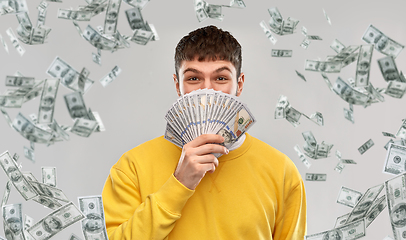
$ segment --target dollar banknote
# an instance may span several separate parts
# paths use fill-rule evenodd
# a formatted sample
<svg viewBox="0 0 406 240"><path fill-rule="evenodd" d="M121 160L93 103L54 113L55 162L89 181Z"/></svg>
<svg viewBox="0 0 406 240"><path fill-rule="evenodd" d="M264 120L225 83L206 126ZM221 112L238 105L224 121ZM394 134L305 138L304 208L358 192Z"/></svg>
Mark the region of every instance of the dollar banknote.
<svg viewBox="0 0 406 240"><path fill-rule="evenodd" d="M346 224L334 229L319 233L305 236L305 240L319 240L332 239L336 239L355 240L363 237L366 235L365 224L365 219L359 219L359 220Z"/></svg>
<svg viewBox="0 0 406 240"><path fill-rule="evenodd" d="M97 122L98 126L95 131L96 132L100 132L105 131L105 127L100 116L98 112L93 112L89 107L89 109L88 113L89 111L90 120L92 120Z"/></svg>
<svg viewBox="0 0 406 240"><path fill-rule="evenodd" d="M77 118L71 130L70 131L75 134L79 136L85 137L89 137L96 129L98 126L98 125L97 121L85 119L83 118Z"/></svg>
<svg viewBox="0 0 406 240"><path fill-rule="evenodd" d="M24 146L24 156L28 159L32 161L34 164L35 162L35 153L33 149L29 148Z"/></svg>
<svg viewBox="0 0 406 240"><path fill-rule="evenodd" d="M100 80L100 82L104 88L105 87L108 85L117 78L117 77L121 72L122 71L120 67L116 66L109 72L109 73Z"/></svg>
<svg viewBox="0 0 406 240"><path fill-rule="evenodd" d="M331 20L324 9L323 8L323 12L325 17L329 24L330 25L332 25Z"/></svg>
<svg viewBox="0 0 406 240"><path fill-rule="evenodd" d="M363 219L369 210L371 208L372 204L378 196L384 187L384 183L379 185L375 186L368 189L354 207L349 216L346 223L350 223L356 221L360 219Z"/></svg>
<svg viewBox="0 0 406 240"><path fill-rule="evenodd" d="M216 19L222 21L224 17L224 15L222 13L222 5L208 4L205 5L205 10L208 15L209 18Z"/></svg>
<svg viewBox="0 0 406 240"><path fill-rule="evenodd" d="M4 40L3 36L0 34L0 41L4 48L7 53L9 54L9 49L7 44Z"/></svg>
<svg viewBox="0 0 406 240"><path fill-rule="evenodd" d="M401 126L400 127L397 133L396 132L396 137L403 138L401 139L406 139L406 119L404 119Z"/></svg>
<svg viewBox="0 0 406 240"><path fill-rule="evenodd" d="M305 49L307 49L311 42L310 41L307 37L305 38L304 39L301 43L300 46Z"/></svg>
<svg viewBox="0 0 406 240"><path fill-rule="evenodd" d="M324 119L322 113L318 112L314 112L316 113L311 114L309 118L309 119L315 123L320 126L323 126L324 124Z"/></svg>
<svg viewBox="0 0 406 240"><path fill-rule="evenodd" d="M259 25L260 25L266 36L274 45L276 44L277 40L273 35L271 31L268 27L266 23L264 22L266 21L261 21Z"/></svg>
<svg viewBox="0 0 406 240"><path fill-rule="evenodd" d="M346 221L350 213L346 213L348 214L345 214L341 216L337 217L334 227L334 228L338 228L346 224Z"/></svg>
<svg viewBox="0 0 406 240"><path fill-rule="evenodd" d="M339 203L352 208L355 206L362 196L362 193L346 187L342 186L339 193L337 200L337 203Z"/></svg>
<svg viewBox="0 0 406 240"><path fill-rule="evenodd" d="M200 23L208 18L209 18L208 14L205 9L207 9L204 7L208 4L204 1L202 0L194 0L194 7L196 15L197 18Z"/></svg>
<svg viewBox="0 0 406 240"><path fill-rule="evenodd" d="M323 80L324 80L331 91L334 92L333 86L330 81L327 75L323 72L321 74L323 78Z"/></svg>
<svg viewBox="0 0 406 240"><path fill-rule="evenodd" d="M323 39L319 36L313 35L307 35L307 38L310 40L321 40Z"/></svg>
<svg viewBox="0 0 406 240"><path fill-rule="evenodd" d="M304 75L300 73L296 70L295 70L297 75L306 82L307 81Z"/></svg>
<svg viewBox="0 0 406 240"><path fill-rule="evenodd" d="M358 105L364 105L368 102L369 98L368 94L365 94L356 90L343 80L339 77L338 77L333 87L334 92L338 95L345 101L351 104Z"/></svg>
<svg viewBox="0 0 406 240"><path fill-rule="evenodd" d="M120 0L109 0L109 1L106 13L105 20L104 28L105 34L113 34L116 32L118 19L120 7L122 1Z"/></svg>
<svg viewBox="0 0 406 240"><path fill-rule="evenodd" d="M24 174L24 175L34 189L35 189L39 196L43 196L43 197L64 202L69 202L68 198L67 197L63 192L63 191L55 187L52 187L46 184L38 182L38 180L34 179L32 178L34 177L28 177L28 176Z"/></svg>
<svg viewBox="0 0 406 240"><path fill-rule="evenodd" d="M406 146L399 145L395 144L390 144L388 147L383 172L389 173L392 174L397 174L402 173L406 171Z"/></svg>
<svg viewBox="0 0 406 240"><path fill-rule="evenodd" d="M395 41L388 37L379 30L374 26L373 25L369 25L369 26L364 34L362 38L365 42L372 44L374 44L375 48L375 49L384 54L396 58L402 50L403 50L404 46Z"/></svg>
<svg viewBox="0 0 406 240"><path fill-rule="evenodd" d="M406 91L406 83L404 82L392 81L388 84L387 88L384 93L392 97L397 98L399 99L403 97Z"/></svg>
<svg viewBox="0 0 406 240"><path fill-rule="evenodd" d="M362 45L359 51L359 55L357 65L355 81L355 86L360 87L365 87L369 85L369 75L371 67L371 62L373 50L373 45Z"/></svg>
<svg viewBox="0 0 406 240"><path fill-rule="evenodd" d="M61 137L65 140L67 141L71 138L69 136L56 121L55 118L51 124L49 124L49 127L54 131L54 135L56 133L59 138L59 136Z"/></svg>
<svg viewBox="0 0 406 240"><path fill-rule="evenodd" d="M32 142L39 143L48 143L50 139L51 139L53 135L51 131L47 131L37 126L33 123L30 121L20 113L19 112L13 122L13 128L18 132L25 138Z"/></svg>
<svg viewBox="0 0 406 240"><path fill-rule="evenodd" d="M18 168L16 163L11 157L8 151L6 151L0 155L0 164L8 177L11 181L11 182L17 190L23 197L26 201L38 195L33 188L29 183L24 177L20 170Z"/></svg>
<svg viewBox="0 0 406 240"><path fill-rule="evenodd" d="M94 62L101 66L101 55L97 55L99 54L92 53L92 57L93 61Z"/></svg>
<svg viewBox="0 0 406 240"><path fill-rule="evenodd" d="M152 32L141 29L136 29L134 32L133 37L132 35L131 41L135 42L136 43L141 45L145 45L152 39L153 35L153 33Z"/></svg>
<svg viewBox="0 0 406 240"><path fill-rule="evenodd" d="M81 118L90 119L85 104L82 94L78 92L74 92L64 96L65 102L68 109L70 115L72 119L79 118Z"/></svg>
<svg viewBox="0 0 406 240"><path fill-rule="evenodd" d="M85 88L86 80L88 77L90 73L90 71L86 68L84 67L81 72L78 79L78 87L80 92L83 93L85 92Z"/></svg>
<svg viewBox="0 0 406 240"><path fill-rule="evenodd" d="M10 194L11 190L12 183L9 179L6 184L2 200L0 207L1 207L7 204Z"/></svg>
<svg viewBox="0 0 406 240"><path fill-rule="evenodd" d="M291 50L274 49L272 49L271 54L272 57L292 57L292 55L293 51Z"/></svg>
<svg viewBox="0 0 406 240"><path fill-rule="evenodd" d="M39 12L37 20L37 27L45 25L46 13L47 13L48 3L44 0L38 5L38 7L37 8Z"/></svg>
<svg viewBox="0 0 406 240"><path fill-rule="evenodd" d="M275 119L282 119L286 117L286 110L289 106L289 103L287 97L283 95L280 95L278 99L278 101L276 106L275 113L274 115Z"/></svg>
<svg viewBox="0 0 406 240"><path fill-rule="evenodd" d="M137 7L133 8L132 8L125 11L126 16L131 29L133 30L138 29L142 29L146 30L145 28L145 24L142 16L141 9Z"/></svg>
<svg viewBox="0 0 406 240"><path fill-rule="evenodd" d="M36 83L35 78L33 77L15 76L6 76L6 80L5 85L7 86L16 87L33 88Z"/></svg>
<svg viewBox="0 0 406 240"><path fill-rule="evenodd" d="M286 110L286 117L285 117L287 121L291 123L294 127L297 127L300 123L299 121L302 115L303 114L294 108L290 106Z"/></svg>
<svg viewBox="0 0 406 240"><path fill-rule="evenodd" d="M32 100L41 95L41 94L43 90L43 85L44 81L41 81L37 83L33 88L28 90L27 92L23 94L24 97L23 101L24 103L28 101ZM17 90L21 90L21 88L20 88Z"/></svg>
<svg viewBox="0 0 406 240"><path fill-rule="evenodd" d="M368 150L374 145L374 141L373 143L372 139L369 139L368 141L364 143L361 147L358 148L358 152L359 151L361 155L365 153Z"/></svg>
<svg viewBox="0 0 406 240"><path fill-rule="evenodd" d="M4 224L5 225L7 226L7 230L5 231L5 235L11 237L11 239L20 240L25 240L25 238L23 232L22 210L22 204L18 203L20 204L12 204L3 206L2 209Z"/></svg>
<svg viewBox="0 0 406 240"><path fill-rule="evenodd" d="M229 6L233 8L245 8L246 6L243 0L231 0L230 3L230 5Z"/></svg>
<svg viewBox="0 0 406 240"><path fill-rule="evenodd" d="M336 171L341 174L342 170L346 167L345 166L341 161L339 161L334 169Z"/></svg>
<svg viewBox="0 0 406 240"><path fill-rule="evenodd" d="M305 65L305 70L312 71L324 72L329 73L339 73L341 70L341 63L339 62L327 62L310 60L306 60Z"/></svg>
<svg viewBox="0 0 406 240"><path fill-rule="evenodd" d="M28 12L28 6L26 0L19 0L9 1L4 0L0 1L0 9L7 7L13 10L8 10L8 12L13 13Z"/></svg>
<svg viewBox="0 0 406 240"><path fill-rule="evenodd" d="M327 174L322 174L310 173L306 173L305 180L308 181L326 181L327 177Z"/></svg>
<svg viewBox="0 0 406 240"><path fill-rule="evenodd" d="M59 79L46 79L41 97L40 106L39 105L38 122L41 123L46 123L44 124L52 123L53 119L56 97L60 81Z"/></svg>
<svg viewBox="0 0 406 240"><path fill-rule="evenodd" d="M386 82L387 81L400 81L400 77L394 58L391 56L389 56L384 58L378 59L378 64L380 68L382 74Z"/></svg>
<svg viewBox="0 0 406 240"><path fill-rule="evenodd" d="M300 145L296 145L295 144L294 149L298 155L299 157L299 158L304 165L309 169L311 165L311 164L305 156L303 152L301 150L299 146Z"/></svg>
<svg viewBox="0 0 406 240"><path fill-rule="evenodd" d="M77 222L81 220L85 217L75 205L71 202L54 211L49 214L31 227L26 230L36 240L47 240L64 229Z"/></svg>
<svg viewBox="0 0 406 240"><path fill-rule="evenodd" d="M89 240L91 239L108 240L105 224L103 203L101 196L89 196L85 197L78 197L80 211L85 215L85 219L83 219L81 224L83 233L85 237L85 239Z"/></svg>
<svg viewBox="0 0 406 240"><path fill-rule="evenodd" d="M382 132L383 136L388 137L396 138L396 136L394 134L386 132Z"/></svg>
<svg viewBox="0 0 406 240"><path fill-rule="evenodd" d="M331 43L330 48L332 48L336 53L340 53L345 47L346 46L339 41L340 40L334 39L335 40Z"/></svg>
<svg viewBox="0 0 406 240"><path fill-rule="evenodd" d="M343 62L349 57L353 55L351 54L356 54L356 55L358 59L358 54L357 50L361 47L357 45L351 45L347 47L346 47L339 52L338 54L333 57L330 61L339 62Z"/></svg>
<svg viewBox="0 0 406 240"><path fill-rule="evenodd" d="M56 167L42 167L42 183L46 184L53 187L56 187Z"/></svg>
<svg viewBox="0 0 406 240"><path fill-rule="evenodd" d="M93 12L81 11L66 9L58 9L58 13L57 16L59 19L63 19L79 21L90 21L93 16Z"/></svg>
<svg viewBox="0 0 406 240"><path fill-rule="evenodd" d="M368 227L376 218L384 209L387 206L386 195L383 195L383 196L375 200L371 208L368 213L367 213L365 218L366 223L366 227Z"/></svg>
<svg viewBox="0 0 406 240"><path fill-rule="evenodd" d="M354 123L354 118L353 111L352 111L348 109L344 108L344 117L351 122Z"/></svg>
<svg viewBox="0 0 406 240"><path fill-rule="evenodd" d="M89 42L90 44L99 49L106 50L114 50L117 45L117 41L115 39L111 39L104 36L99 32L92 27L93 26L88 25L82 34L83 38Z"/></svg>
<svg viewBox="0 0 406 240"><path fill-rule="evenodd" d="M386 195L388 208L393 234L395 240L400 240L403 238L404 234L403 234L406 230L406 194L405 196L406 190L406 174L402 174L385 182Z"/></svg>
<svg viewBox="0 0 406 240"><path fill-rule="evenodd" d="M24 102L24 96L23 96L3 95L2 97L0 94L0 107L11 108L21 108L21 107Z"/></svg>

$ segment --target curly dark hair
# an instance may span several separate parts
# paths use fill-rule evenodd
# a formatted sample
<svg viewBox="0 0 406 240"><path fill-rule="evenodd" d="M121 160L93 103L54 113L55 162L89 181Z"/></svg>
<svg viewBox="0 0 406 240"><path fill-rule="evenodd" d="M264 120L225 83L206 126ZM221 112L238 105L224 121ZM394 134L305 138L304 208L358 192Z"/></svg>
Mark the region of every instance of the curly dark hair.
<svg viewBox="0 0 406 240"><path fill-rule="evenodd" d="M242 51L241 46L238 42L228 31L224 31L212 25L194 30L180 40L175 49L175 70L177 78L179 78L178 72L182 61L192 61L197 57L198 61L202 61L209 60L213 61L218 60L225 60L231 62L237 70L237 80L241 72L242 60Z"/></svg>

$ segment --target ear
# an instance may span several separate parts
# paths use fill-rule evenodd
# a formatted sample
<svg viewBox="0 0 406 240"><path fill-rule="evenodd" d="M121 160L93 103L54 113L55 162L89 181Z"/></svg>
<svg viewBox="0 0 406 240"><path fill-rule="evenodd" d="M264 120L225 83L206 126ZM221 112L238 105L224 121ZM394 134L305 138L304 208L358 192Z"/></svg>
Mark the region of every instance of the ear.
<svg viewBox="0 0 406 240"><path fill-rule="evenodd" d="M181 96L180 87L179 82L176 76L176 74L173 74L173 78L175 85L176 90L179 97Z"/></svg>
<svg viewBox="0 0 406 240"><path fill-rule="evenodd" d="M245 76L243 72L242 72L239 77L237 83L237 91L236 96L240 96L243 89L244 82L245 80Z"/></svg>

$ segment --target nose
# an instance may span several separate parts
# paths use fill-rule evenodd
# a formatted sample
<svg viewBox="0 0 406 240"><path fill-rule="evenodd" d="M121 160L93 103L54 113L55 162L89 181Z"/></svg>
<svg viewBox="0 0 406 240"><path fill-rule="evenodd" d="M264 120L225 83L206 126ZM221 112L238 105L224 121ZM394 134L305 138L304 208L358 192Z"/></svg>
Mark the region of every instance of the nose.
<svg viewBox="0 0 406 240"><path fill-rule="evenodd" d="M210 79L205 79L204 82L204 88L211 89L213 89L212 83L211 83Z"/></svg>

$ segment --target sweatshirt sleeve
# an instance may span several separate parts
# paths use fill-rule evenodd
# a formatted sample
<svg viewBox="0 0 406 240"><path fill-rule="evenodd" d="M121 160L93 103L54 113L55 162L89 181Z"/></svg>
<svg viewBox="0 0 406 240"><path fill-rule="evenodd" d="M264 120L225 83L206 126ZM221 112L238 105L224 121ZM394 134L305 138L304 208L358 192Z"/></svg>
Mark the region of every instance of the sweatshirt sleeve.
<svg viewBox="0 0 406 240"><path fill-rule="evenodd" d="M304 184L301 178L298 185L290 190L284 199L283 206L283 211L281 219L277 223L276 221L274 240L291 239L303 239L306 234L307 230L306 219L306 200Z"/></svg>
<svg viewBox="0 0 406 240"><path fill-rule="evenodd" d="M138 185L138 177L131 171L124 171L120 169L116 165L111 168L110 173L106 181L102 194L105 213L105 219L108 236L110 240L126 240L135 239L139 240L156 239L162 239L166 238L173 228L176 222L181 216L181 212L188 199L193 195L194 191L187 188L176 179L173 174L169 178L158 191L149 195L144 199L142 199Z"/></svg>

